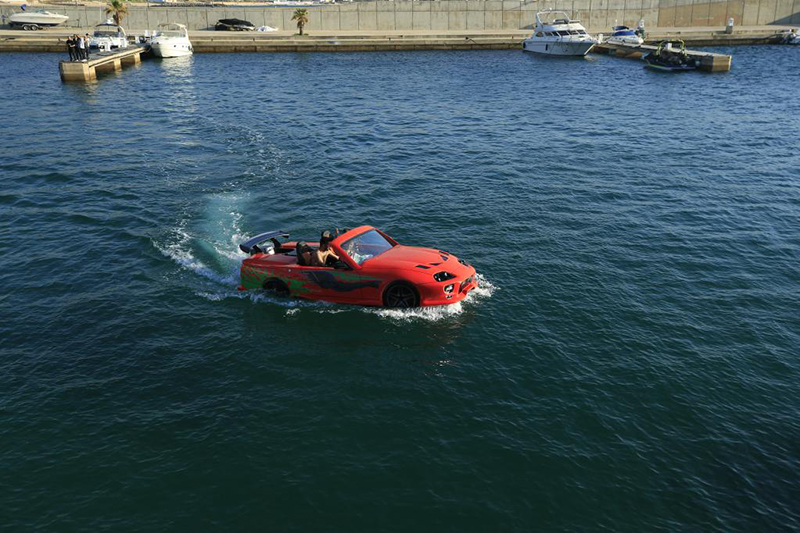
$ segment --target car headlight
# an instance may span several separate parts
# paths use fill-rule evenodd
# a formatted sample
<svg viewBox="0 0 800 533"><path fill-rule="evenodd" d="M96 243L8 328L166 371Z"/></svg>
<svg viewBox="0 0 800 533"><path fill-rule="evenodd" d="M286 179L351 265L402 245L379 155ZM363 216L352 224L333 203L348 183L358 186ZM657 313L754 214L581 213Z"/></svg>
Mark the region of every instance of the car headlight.
<svg viewBox="0 0 800 533"><path fill-rule="evenodd" d="M452 279L456 277L454 274L444 271L436 273L433 276L436 282L443 282Z"/></svg>

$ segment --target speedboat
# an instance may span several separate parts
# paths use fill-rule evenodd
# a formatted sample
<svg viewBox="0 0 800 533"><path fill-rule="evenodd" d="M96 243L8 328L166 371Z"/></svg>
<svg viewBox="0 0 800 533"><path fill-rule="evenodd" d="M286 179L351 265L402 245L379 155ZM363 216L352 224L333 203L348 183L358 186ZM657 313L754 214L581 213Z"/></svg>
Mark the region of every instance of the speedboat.
<svg viewBox="0 0 800 533"><path fill-rule="evenodd" d="M570 19L566 12L558 11L537 12L535 16L536 22L534 33L523 42L523 51L545 54L569 56L584 56L597 44L597 40L589 35L579 21Z"/></svg>
<svg viewBox="0 0 800 533"><path fill-rule="evenodd" d="M785 30L779 33L780 41L781 44L800 45L800 34L798 34L798 29L794 28L793 29Z"/></svg>
<svg viewBox="0 0 800 533"><path fill-rule="evenodd" d="M128 37L125 33L125 30L118 24L109 19L101 24L95 25L91 41L89 41L89 48L99 50L115 50L128 47Z"/></svg>
<svg viewBox="0 0 800 533"><path fill-rule="evenodd" d="M605 42L612 44L639 45L643 44L644 40L633 30L626 26L614 26L612 29L612 35L608 37Z"/></svg>
<svg viewBox="0 0 800 533"><path fill-rule="evenodd" d="M96 25L94 29L93 36L90 41L90 49L107 50L127 48L128 42L126 34L124 29L109 19L104 23Z"/></svg>
<svg viewBox="0 0 800 533"><path fill-rule="evenodd" d="M193 51L186 26L175 23L159 24L157 31L151 41L151 49L155 56L164 58L177 57L192 55Z"/></svg>
<svg viewBox="0 0 800 533"><path fill-rule="evenodd" d="M680 72L694 70L697 68L697 60L690 57L686 51L684 42L681 39L676 41L662 41L655 50L644 55L642 59L647 63L646 67L663 72ZM674 44L678 45L676 49Z"/></svg>
<svg viewBox="0 0 800 533"><path fill-rule="evenodd" d="M9 19L9 24L11 27L20 26L25 30L36 30L42 27L56 26L65 22L69 17L65 15L61 15L44 10L38 10L31 12L25 11L11 15Z"/></svg>

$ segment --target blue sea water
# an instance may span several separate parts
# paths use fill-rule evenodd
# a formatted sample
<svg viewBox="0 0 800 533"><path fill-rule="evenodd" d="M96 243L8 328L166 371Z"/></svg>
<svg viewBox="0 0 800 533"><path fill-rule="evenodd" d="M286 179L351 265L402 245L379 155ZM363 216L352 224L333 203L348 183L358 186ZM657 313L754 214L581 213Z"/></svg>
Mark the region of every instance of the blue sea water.
<svg viewBox="0 0 800 533"><path fill-rule="evenodd" d="M638 62L598 56L576 61L530 56L517 51L320 54L212 54L145 63L84 86L59 83L55 55L1 54L0 234L0 529L11 531L794 531L800 527L800 111L798 50L788 47L735 47L731 73L668 75L643 70ZM363 224L377 225L403 243L442 248L471 261L481 274L482 287L461 305L403 312L287 300L238 292L239 241L258 232L278 228L312 241L321 229Z"/></svg>

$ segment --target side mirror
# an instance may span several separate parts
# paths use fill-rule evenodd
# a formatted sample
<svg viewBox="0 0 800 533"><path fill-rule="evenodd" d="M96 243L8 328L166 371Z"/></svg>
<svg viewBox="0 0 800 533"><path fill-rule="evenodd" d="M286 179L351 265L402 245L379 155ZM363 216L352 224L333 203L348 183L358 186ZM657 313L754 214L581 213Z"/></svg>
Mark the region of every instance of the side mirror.
<svg viewBox="0 0 800 533"><path fill-rule="evenodd" d="M351 268L348 264L340 260L338 261L337 261L333 264L333 268L339 270L350 270Z"/></svg>

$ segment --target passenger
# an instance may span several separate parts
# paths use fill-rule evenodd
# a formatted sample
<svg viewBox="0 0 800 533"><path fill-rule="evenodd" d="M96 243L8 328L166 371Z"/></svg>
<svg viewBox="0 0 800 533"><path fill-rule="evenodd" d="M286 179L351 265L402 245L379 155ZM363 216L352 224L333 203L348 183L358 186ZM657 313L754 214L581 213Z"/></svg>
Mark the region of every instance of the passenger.
<svg viewBox="0 0 800 533"><path fill-rule="evenodd" d="M311 249L304 241L299 241L296 246L297 264L303 266L307 266L311 265L312 257L311 259L312 253Z"/></svg>
<svg viewBox="0 0 800 533"><path fill-rule="evenodd" d="M88 62L89 58L90 44L91 39L88 33L86 33L85 36L85 58Z"/></svg>
<svg viewBox="0 0 800 533"><path fill-rule="evenodd" d="M327 262L330 258L334 261L339 261L339 256L334 253L330 248L330 243L334 238L331 233L332 232L326 230L322 233L318 250L312 252L311 257L311 266L327 266Z"/></svg>

